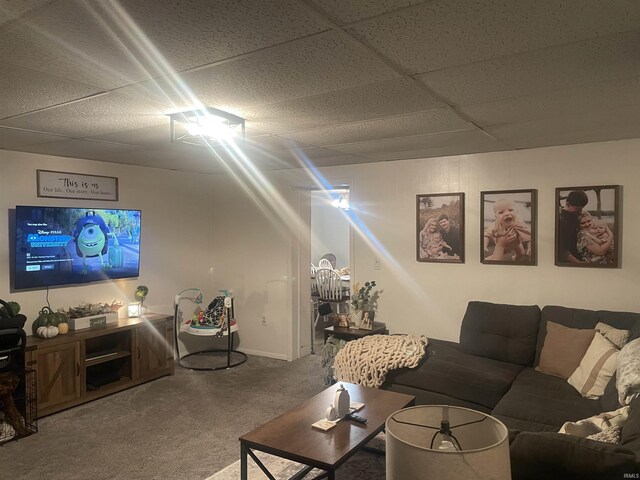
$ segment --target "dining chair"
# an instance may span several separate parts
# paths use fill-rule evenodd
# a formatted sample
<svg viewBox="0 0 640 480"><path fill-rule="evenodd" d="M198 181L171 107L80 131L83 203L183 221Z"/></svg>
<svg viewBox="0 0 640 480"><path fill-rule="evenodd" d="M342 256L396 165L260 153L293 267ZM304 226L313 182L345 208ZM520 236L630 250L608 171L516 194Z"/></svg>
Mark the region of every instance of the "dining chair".
<svg viewBox="0 0 640 480"><path fill-rule="evenodd" d="M315 278L318 290L319 298L318 300L319 304L325 303L334 304L336 305L336 313L340 313L340 304L346 304L348 298L345 293L340 275L337 272L330 268L319 268L316 272ZM314 323L314 329L317 324L322 312L318 311Z"/></svg>
<svg viewBox="0 0 640 480"><path fill-rule="evenodd" d="M324 268L333 269L333 267L331 263L328 259L324 258L321 258L319 262L319 267L317 268Z"/></svg>
<svg viewBox="0 0 640 480"><path fill-rule="evenodd" d="M336 267L337 260L335 254L331 253L327 253L321 257L321 260L324 259L328 260L330 262L331 266L331 268L335 269Z"/></svg>
<svg viewBox="0 0 640 480"><path fill-rule="evenodd" d="M311 300L313 308L313 317L314 319L317 311L319 295L318 290L316 278L317 267L311 262Z"/></svg>

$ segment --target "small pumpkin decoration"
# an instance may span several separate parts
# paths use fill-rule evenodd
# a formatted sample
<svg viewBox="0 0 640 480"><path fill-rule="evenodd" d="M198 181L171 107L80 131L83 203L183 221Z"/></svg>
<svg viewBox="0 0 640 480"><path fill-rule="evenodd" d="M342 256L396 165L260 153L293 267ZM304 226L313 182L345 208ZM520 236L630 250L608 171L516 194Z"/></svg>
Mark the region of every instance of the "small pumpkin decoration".
<svg viewBox="0 0 640 480"><path fill-rule="evenodd" d="M33 323L32 327L34 336L35 335L41 336L38 333L38 329L41 327L53 326L57 326L60 321L57 313L53 312L50 307L44 306L40 311L38 316Z"/></svg>
<svg viewBox="0 0 640 480"><path fill-rule="evenodd" d="M69 332L69 326L67 322L66 321L62 322L62 320L58 325L59 334L65 334Z"/></svg>
<svg viewBox="0 0 640 480"><path fill-rule="evenodd" d="M64 312L58 311L59 312L54 312L53 316L52 325L57 326L60 334L64 334L68 333L69 329L68 322L68 317Z"/></svg>
<svg viewBox="0 0 640 480"><path fill-rule="evenodd" d="M38 327L38 328L36 332L37 335L43 338L52 338L58 335L59 331L58 327L50 325L48 326L44 326Z"/></svg>

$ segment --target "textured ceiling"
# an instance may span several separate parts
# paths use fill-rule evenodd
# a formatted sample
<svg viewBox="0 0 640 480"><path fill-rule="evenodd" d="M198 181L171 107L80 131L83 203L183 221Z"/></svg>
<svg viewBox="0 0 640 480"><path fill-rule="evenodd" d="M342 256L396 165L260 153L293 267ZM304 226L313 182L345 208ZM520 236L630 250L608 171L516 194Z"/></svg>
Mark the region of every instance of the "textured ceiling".
<svg viewBox="0 0 640 480"><path fill-rule="evenodd" d="M640 3L636 0L441 0L209 0L0 0L0 149L21 151L199 172L222 172L227 149L214 145L213 149L170 143L168 114L194 107L198 102L246 118L247 131L244 152L261 169L297 168L303 160L322 166L462 154L640 137Z"/></svg>

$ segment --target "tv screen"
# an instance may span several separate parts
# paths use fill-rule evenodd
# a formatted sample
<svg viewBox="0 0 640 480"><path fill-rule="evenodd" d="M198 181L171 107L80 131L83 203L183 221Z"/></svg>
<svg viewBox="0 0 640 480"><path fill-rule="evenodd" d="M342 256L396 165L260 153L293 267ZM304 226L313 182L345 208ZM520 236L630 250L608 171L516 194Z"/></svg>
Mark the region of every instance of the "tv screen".
<svg viewBox="0 0 640 480"><path fill-rule="evenodd" d="M134 277L139 276L141 210L24 206L16 206L14 289L33 288Z"/></svg>

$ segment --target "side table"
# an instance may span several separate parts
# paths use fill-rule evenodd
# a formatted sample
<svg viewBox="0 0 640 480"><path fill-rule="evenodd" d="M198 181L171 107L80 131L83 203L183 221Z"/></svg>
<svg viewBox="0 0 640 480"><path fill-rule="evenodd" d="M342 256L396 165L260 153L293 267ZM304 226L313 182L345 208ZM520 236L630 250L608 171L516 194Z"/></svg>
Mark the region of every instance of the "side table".
<svg viewBox="0 0 640 480"><path fill-rule="evenodd" d="M348 341L355 340L366 336L379 334L388 335L389 332L384 323L374 322L372 330L344 327L332 326L324 329L324 342L326 343L327 339L331 336Z"/></svg>

